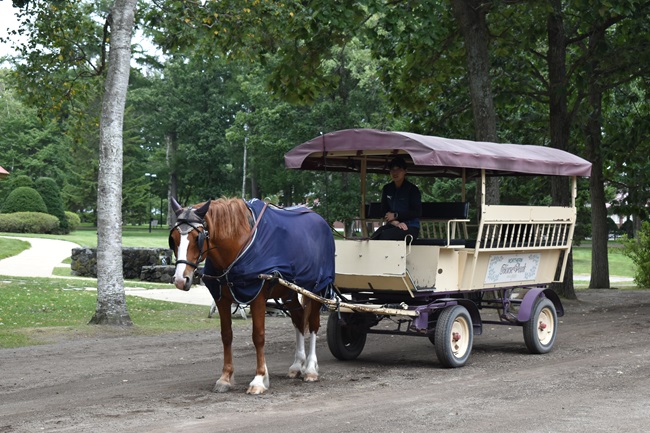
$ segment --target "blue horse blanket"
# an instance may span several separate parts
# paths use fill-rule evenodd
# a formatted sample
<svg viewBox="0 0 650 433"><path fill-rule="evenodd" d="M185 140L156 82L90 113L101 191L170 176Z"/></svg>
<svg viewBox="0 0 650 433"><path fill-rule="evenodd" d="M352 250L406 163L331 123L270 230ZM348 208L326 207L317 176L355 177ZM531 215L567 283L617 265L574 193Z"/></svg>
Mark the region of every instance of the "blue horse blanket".
<svg viewBox="0 0 650 433"><path fill-rule="evenodd" d="M258 224L250 244L231 266L229 270L216 269L207 258L203 272L203 280L216 302L221 299L221 285L228 284L237 303L248 304L259 294L265 281L258 278L258 274L268 274L279 273L282 278L317 294L321 293L333 284L335 272L335 246L332 232L329 226L321 216L305 207L298 207L283 209L268 206L260 218L260 214L265 205L263 201L254 199L246 203Z"/></svg>

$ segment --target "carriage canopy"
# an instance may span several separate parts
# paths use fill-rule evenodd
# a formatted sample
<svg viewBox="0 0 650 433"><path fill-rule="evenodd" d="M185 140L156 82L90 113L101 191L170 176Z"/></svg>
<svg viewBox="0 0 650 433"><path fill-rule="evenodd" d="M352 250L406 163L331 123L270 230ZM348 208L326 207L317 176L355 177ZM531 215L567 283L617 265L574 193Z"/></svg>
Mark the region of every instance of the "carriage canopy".
<svg viewBox="0 0 650 433"><path fill-rule="evenodd" d="M413 164L408 171L413 175L424 175L450 177L479 177L482 169L486 170L486 175L496 176L511 175L534 175L589 176L591 172L591 163L573 154L557 149L543 146L482 142L421 135L407 132L395 132L372 129L350 129L327 133L301 144L285 154L285 167L293 169L360 172L364 164L367 172L386 173L389 160L396 155L402 155Z"/></svg>

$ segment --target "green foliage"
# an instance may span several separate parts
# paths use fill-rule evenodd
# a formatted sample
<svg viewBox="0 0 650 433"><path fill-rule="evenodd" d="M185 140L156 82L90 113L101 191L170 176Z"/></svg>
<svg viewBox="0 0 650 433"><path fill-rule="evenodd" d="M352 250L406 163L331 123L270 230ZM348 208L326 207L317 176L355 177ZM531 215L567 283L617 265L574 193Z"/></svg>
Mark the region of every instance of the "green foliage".
<svg viewBox="0 0 650 433"><path fill-rule="evenodd" d="M11 189L11 190L15 189L19 187L34 187L34 183L31 177L26 175L16 175L14 176L10 176L9 181L8 179L7 184Z"/></svg>
<svg viewBox="0 0 650 433"><path fill-rule="evenodd" d="M59 219L59 228L62 233L69 233L69 225L65 213L59 187L53 179L43 177L36 180L35 187L43 199L47 208L48 213L55 216Z"/></svg>
<svg viewBox="0 0 650 433"><path fill-rule="evenodd" d="M81 222L80 217L75 213L69 211L65 211L65 217L67 221L69 232L75 231L80 226Z"/></svg>
<svg viewBox="0 0 650 433"><path fill-rule="evenodd" d="M108 13L106 2L67 1L53 2L42 0L30 0L29 6L21 9L17 16L21 28L15 32L25 36L14 46L24 60L15 64L15 73L20 77L21 85L18 90L23 99L43 113L60 118L82 115L85 104L78 104L101 87L102 74L105 70L109 34L103 32L103 25Z"/></svg>
<svg viewBox="0 0 650 433"><path fill-rule="evenodd" d="M632 260L636 267L636 270L634 278L635 282L639 287L650 288L650 223L645 220L637 234L637 238L631 238L624 234L622 242L624 246L623 254Z"/></svg>
<svg viewBox="0 0 650 433"><path fill-rule="evenodd" d="M75 179L71 179L71 174L79 172L88 165L87 160L77 161L73 168L71 157L74 153L73 143L68 132L72 118L68 118L66 122L59 122L47 117L39 116L37 109L27 106L16 91L23 85L18 78L12 75L6 70L0 70L0 89L5 89L1 96L3 107L3 113L0 117L0 134L3 143L2 152L3 161L9 162L11 174L6 180L0 183L0 197L5 197L18 186L34 186L33 179L41 177L49 177L54 179L58 185L65 185L69 182L81 183Z"/></svg>
<svg viewBox="0 0 650 433"><path fill-rule="evenodd" d="M59 232L59 220L54 216L49 214L38 212L16 212L8 214L0 214L0 232L17 233L36 233L51 234Z"/></svg>
<svg viewBox="0 0 650 433"><path fill-rule="evenodd" d="M38 191L30 187L18 187L9 194L3 204L2 213L27 212L38 212L47 213L48 211L46 204Z"/></svg>
<svg viewBox="0 0 650 433"><path fill-rule="evenodd" d="M413 2L325 2L316 0L276 2L181 2L168 0L139 4L142 27L168 55L163 66L147 58L147 73L132 69L124 138L123 221L144 224L150 208L156 216L171 176L178 181L178 198L185 203L194 203L210 197L241 195L243 148L247 142L247 196L275 197L283 204L319 199L324 214L341 219L357 212L358 180L331 173L288 172L283 165L283 154L294 146L323 132L354 127L374 127L462 138L474 137L464 43L448 2L426 0ZM97 197L98 123L103 75L104 24L108 8L107 2L50 2L39 0L21 11L21 32L30 36L20 51L25 60L0 73L3 114L0 119L4 167L10 166L12 175L0 184L0 199L18 186L9 186L18 176L51 177L60 187L65 207L94 222ZM587 85L595 80L604 89L603 132L606 179L625 193L618 207L623 214L643 213L649 196L648 163L650 128L646 79L632 79L648 63L648 45L640 35L648 35L647 2L636 0L621 2L583 0L561 3L568 38L567 121L573 153L583 154ZM547 2L487 2L491 78L501 141L544 144L549 142ZM502 202L546 203L550 189L547 183L505 181ZM424 195L443 198L457 192L441 183L417 179ZM590 197L579 202L580 237L589 233L589 212L582 209ZM609 29L602 45L589 49L589 36L600 27ZM375 178L367 188L373 195L387 179ZM591 72L585 68L592 56L600 58L600 67ZM167 162L165 146L170 141L179 149ZM158 174L154 182L144 177L145 172ZM310 102L299 107L288 102ZM467 191L470 202L475 192Z"/></svg>

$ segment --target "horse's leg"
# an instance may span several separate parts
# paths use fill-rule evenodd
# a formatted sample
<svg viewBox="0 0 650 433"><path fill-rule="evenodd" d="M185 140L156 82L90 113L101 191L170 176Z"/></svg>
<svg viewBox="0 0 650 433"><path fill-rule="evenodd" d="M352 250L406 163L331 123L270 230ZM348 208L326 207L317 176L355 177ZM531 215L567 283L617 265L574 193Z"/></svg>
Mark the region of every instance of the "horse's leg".
<svg viewBox="0 0 650 433"><path fill-rule="evenodd" d="M303 374L304 381L311 382L318 381L319 376L318 371L318 365L316 351L316 345L317 335L320 325L320 310L321 304L309 298L305 300L305 313L309 328L310 335L309 348L309 352L307 356L306 365Z"/></svg>
<svg viewBox="0 0 650 433"><path fill-rule="evenodd" d="M291 378L298 378L304 373L306 359L305 348L305 340L304 336L306 326L303 306L296 295L289 299L285 299L285 306L290 312L290 317L295 328L296 338L294 361L290 367L288 376Z"/></svg>
<svg viewBox="0 0 650 433"><path fill-rule="evenodd" d="M296 344L294 361L289 370L289 378L298 378L302 374L306 360L306 356L304 348L304 332L297 327L295 327L296 337Z"/></svg>
<svg viewBox="0 0 650 433"><path fill-rule="evenodd" d="M217 308L219 312L223 350L223 367L221 376L217 381L212 392L228 392L234 385L234 372L232 352L232 345L233 337L231 311L231 301L222 298L217 304Z"/></svg>
<svg viewBox="0 0 650 433"><path fill-rule="evenodd" d="M256 352L257 363L256 370L256 375L249 385L247 394L263 394L269 387L269 377L264 354L265 332L266 299L261 292L250 304L250 310L252 318L253 330L252 337Z"/></svg>

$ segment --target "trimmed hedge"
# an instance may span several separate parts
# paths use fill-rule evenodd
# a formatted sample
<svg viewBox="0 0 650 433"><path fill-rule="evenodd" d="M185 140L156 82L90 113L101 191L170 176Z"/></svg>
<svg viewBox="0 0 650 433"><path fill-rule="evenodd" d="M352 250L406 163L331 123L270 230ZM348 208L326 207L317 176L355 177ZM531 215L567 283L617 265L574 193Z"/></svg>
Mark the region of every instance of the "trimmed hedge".
<svg viewBox="0 0 650 433"><path fill-rule="evenodd" d="M9 214L19 212L33 212L48 213L47 207L42 197L34 188L28 187L18 187L12 191L6 199L2 207L2 213Z"/></svg>
<svg viewBox="0 0 650 433"><path fill-rule="evenodd" d="M37 212L16 212L9 214L0 214L0 232L21 233L30 233L53 234L59 232L59 221L57 217L49 214Z"/></svg>
<svg viewBox="0 0 650 433"><path fill-rule="evenodd" d="M81 222L80 217L75 213L69 211L65 211L65 216L68 222L68 226L70 231L75 231L79 226Z"/></svg>

